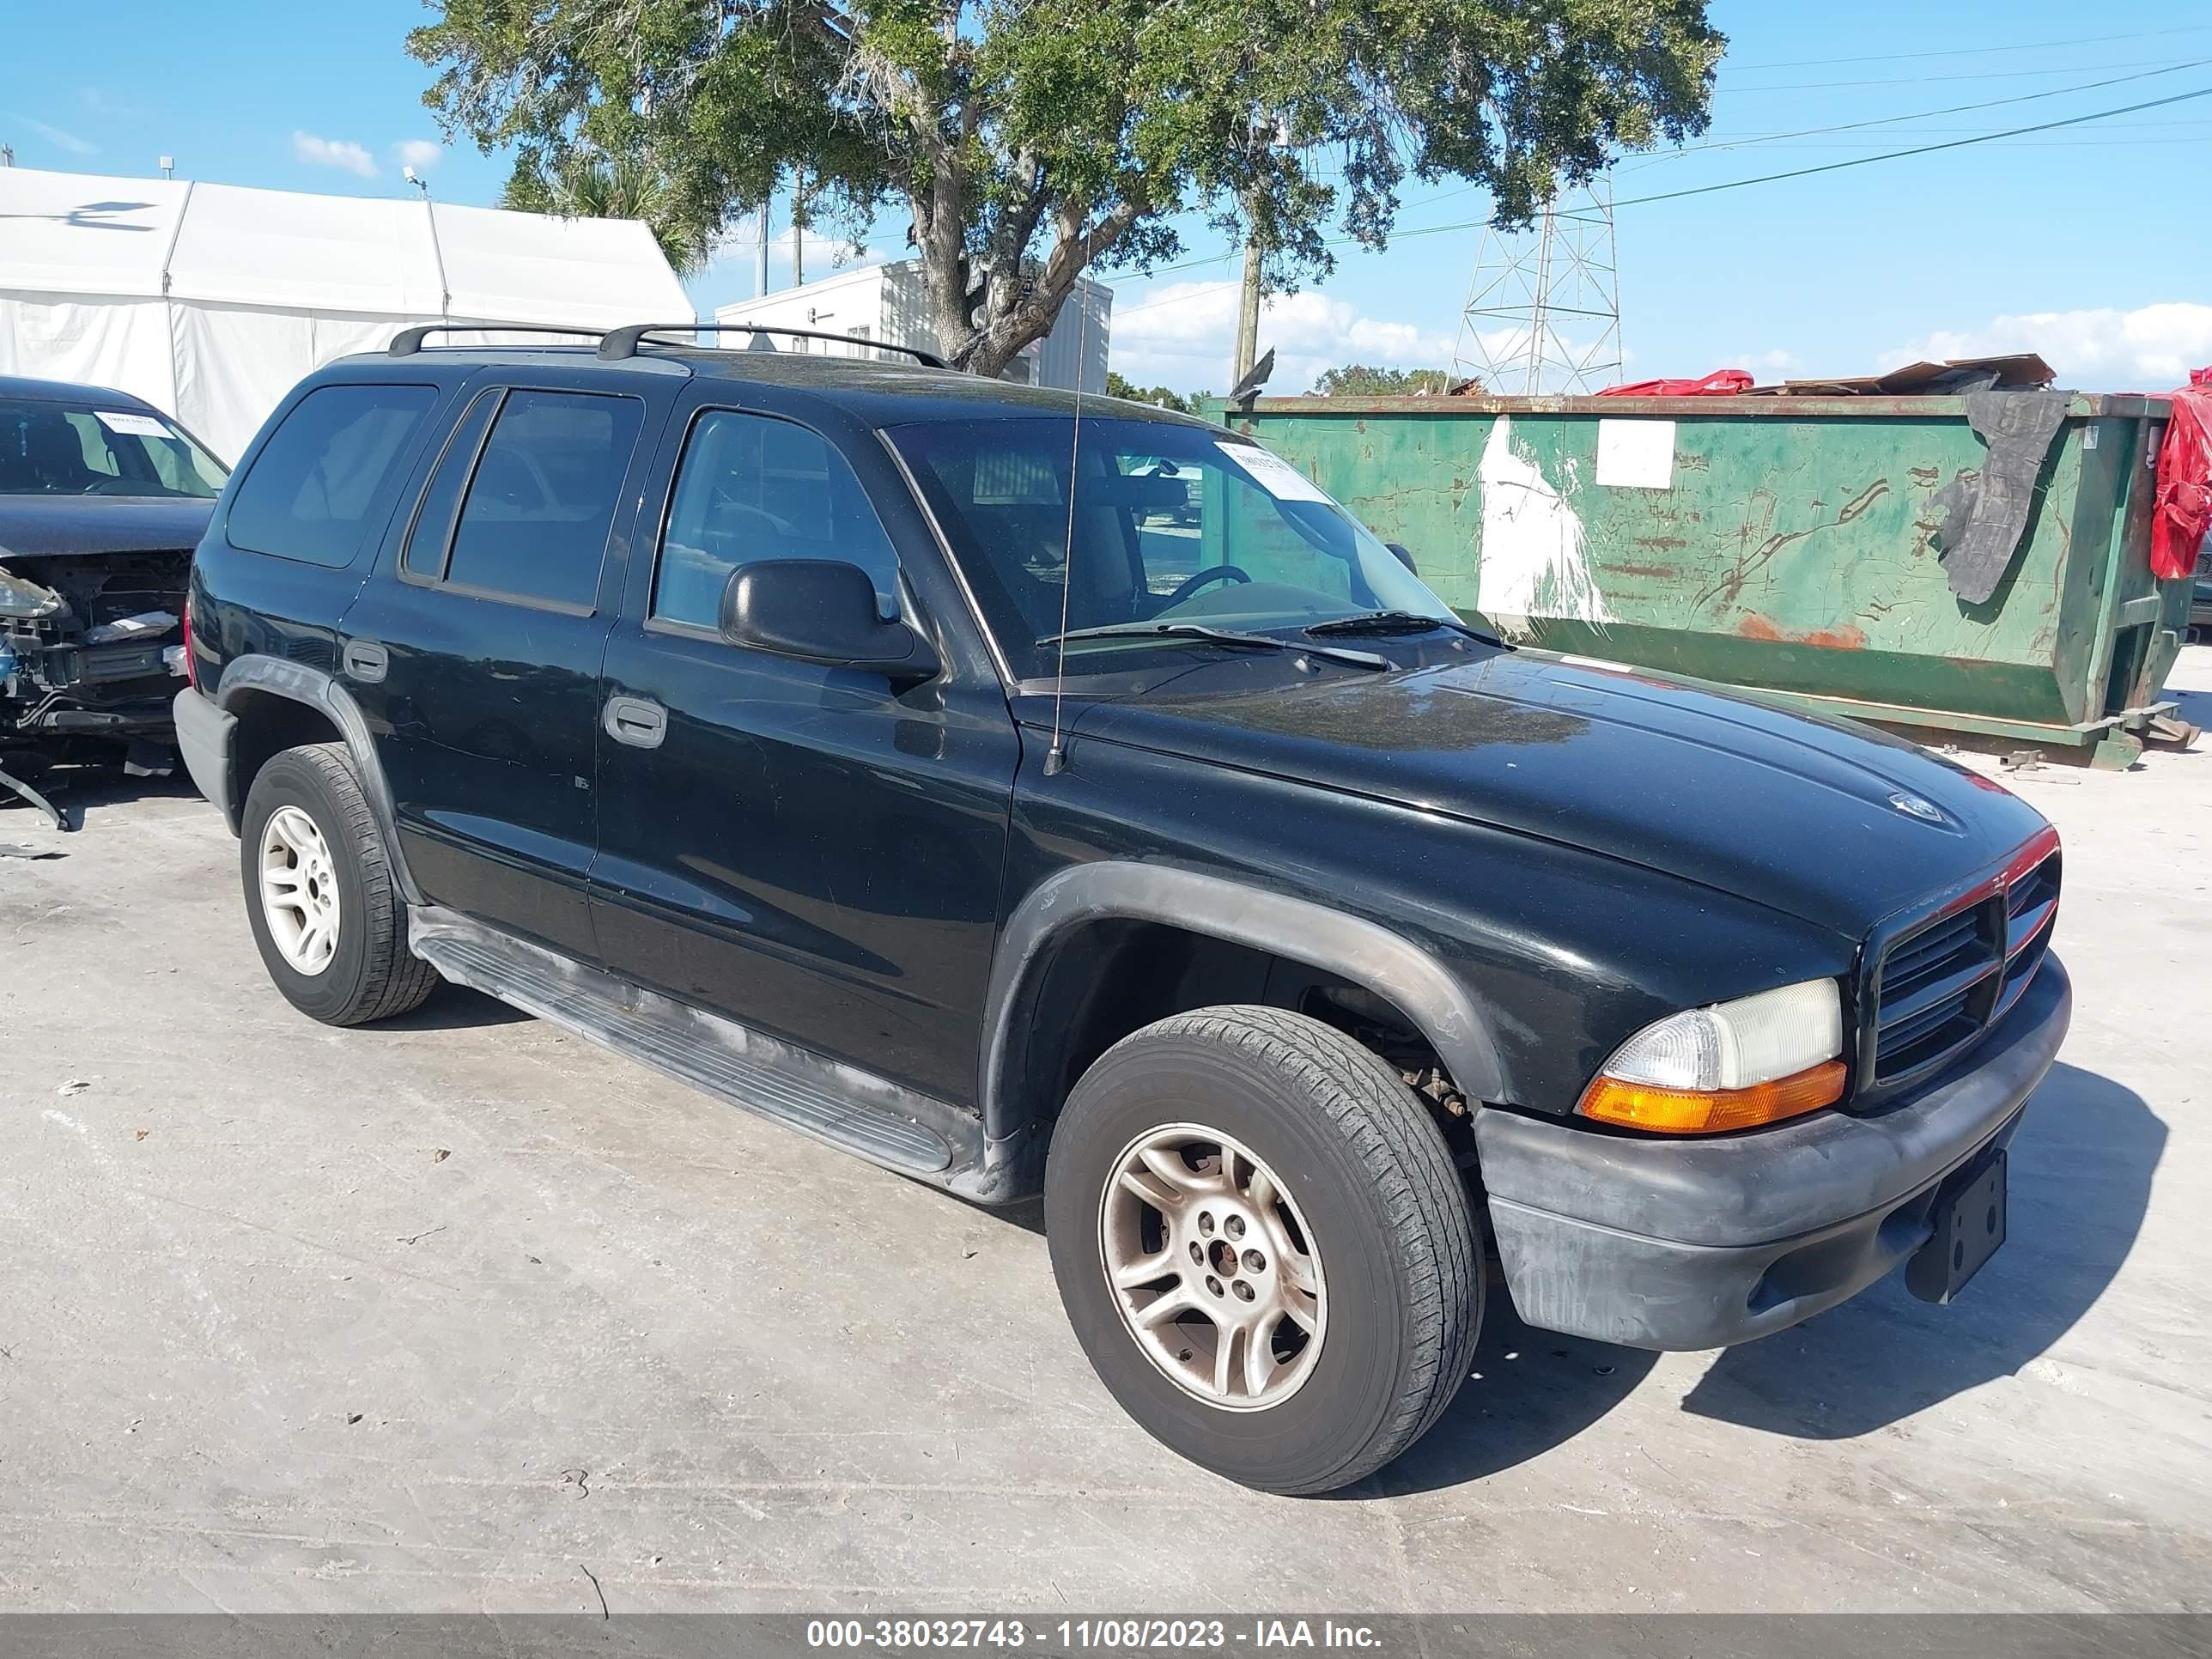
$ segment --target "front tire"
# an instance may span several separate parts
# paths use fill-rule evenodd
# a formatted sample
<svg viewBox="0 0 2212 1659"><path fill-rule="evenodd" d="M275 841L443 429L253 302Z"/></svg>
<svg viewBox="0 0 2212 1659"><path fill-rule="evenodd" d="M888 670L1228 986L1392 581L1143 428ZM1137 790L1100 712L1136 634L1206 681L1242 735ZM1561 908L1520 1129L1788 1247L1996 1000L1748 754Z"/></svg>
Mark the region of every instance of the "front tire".
<svg viewBox="0 0 2212 1659"><path fill-rule="evenodd" d="M249 792L241 826L241 873L252 935L270 978L293 1006L325 1024L346 1026L396 1016L418 1006L439 981L436 971L407 948L405 912L376 823L343 744L331 743L292 748L272 757L258 771Z"/></svg>
<svg viewBox="0 0 2212 1659"><path fill-rule="evenodd" d="M1172 1017L1142 1029L1107 1051L1076 1085L1054 1133L1046 1175L1047 1232L1059 1289L1079 1340L1108 1389L1143 1427L1182 1455L1250 1487L1294 1495L1327 1492L1355 1482L1394 1459L1435 1422L1467 1376L1483 1311L1480 1247L1466 1187L1426 1107L1385 1062L1335 1029L1279 1009L1229 1006Z"/></svg>

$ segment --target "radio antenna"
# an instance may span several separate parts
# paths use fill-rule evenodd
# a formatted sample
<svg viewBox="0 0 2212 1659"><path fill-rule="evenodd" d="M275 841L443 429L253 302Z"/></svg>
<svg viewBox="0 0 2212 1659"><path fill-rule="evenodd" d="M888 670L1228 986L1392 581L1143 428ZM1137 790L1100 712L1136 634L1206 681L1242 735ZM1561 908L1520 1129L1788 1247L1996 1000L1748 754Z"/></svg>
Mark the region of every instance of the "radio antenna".
<svg viewBox="0 0 2212 1659"><path fill-rule="evenodd" d="M1064 553L1061 611L1058 633L1052 738L1043 767L1046 776L1057 775L1066 766L1061 717L1070 597L1073 583L1073 551L1075 530L1084 375L1086 364L1087 300L1079 283L1072 291L1079 308L1066 541Z"/></svg>

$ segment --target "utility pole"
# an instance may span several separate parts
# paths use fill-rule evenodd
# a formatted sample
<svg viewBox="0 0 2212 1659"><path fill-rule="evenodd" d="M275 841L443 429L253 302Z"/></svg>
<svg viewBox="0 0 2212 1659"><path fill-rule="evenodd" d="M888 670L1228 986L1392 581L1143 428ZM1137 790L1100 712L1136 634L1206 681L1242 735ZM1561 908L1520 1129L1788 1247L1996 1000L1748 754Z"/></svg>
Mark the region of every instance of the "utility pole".
<svg viewBox="0 0 2212 1659"><path fill-rule="evenodd" d="M1266 246L1261 234L1261 208L1265 196L1268 151L1287 143L1287 135L1279 122L1255 125L1250 135L1255 168L1243 203L1248 225L1232 386L1239 385L1252 372L1258 359L1258 325L1263 286Z"/></svg>
<svg viewBox="0 0 2212 1659"><path fill-rule="evenodd" d="M793 287L804 285L803 246L804 228L803 185L795 176L793 196L793 220L791 230L793 270Z"/></svg>
<svg viewBox="0 0 2212 1659"><path fill-rule="evenodd" d="M756 300L764 298L769 291L769 267L770 237L769 206L773 192L770 198L764 200L760 210L756 270Z"/></svg>
<svg viewBox="0 0 2212 1659"><path fill-rule="evenodd" d="M1231 384L1237 385L1250 373L1257 358L1257 337L1261 289L1264 252L1255 226L1248 237L1244 257L1238 330Z"/></svg>

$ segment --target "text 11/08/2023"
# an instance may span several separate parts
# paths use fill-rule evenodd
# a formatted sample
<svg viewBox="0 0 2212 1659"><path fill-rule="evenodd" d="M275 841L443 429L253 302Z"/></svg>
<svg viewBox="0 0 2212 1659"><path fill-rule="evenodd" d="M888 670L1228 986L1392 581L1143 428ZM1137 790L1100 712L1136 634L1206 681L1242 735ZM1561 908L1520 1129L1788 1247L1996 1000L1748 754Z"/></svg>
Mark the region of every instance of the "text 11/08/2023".
<svg viewBox="0 0 2212 1659"><path fill-rule="evenodd" d="M854 1619L809 1620L805 1631L805 1645L813 1650L945 1650L989 1653L1036 1650L1110 1654L1238 1649L1266 1652L1316 1648L1377 1652L1382 1643L1372 1626L1334 1620L1260 1617L1170 1619L1132 1616L1058 1620L1034 1625L1015 1618Z"/></svg>

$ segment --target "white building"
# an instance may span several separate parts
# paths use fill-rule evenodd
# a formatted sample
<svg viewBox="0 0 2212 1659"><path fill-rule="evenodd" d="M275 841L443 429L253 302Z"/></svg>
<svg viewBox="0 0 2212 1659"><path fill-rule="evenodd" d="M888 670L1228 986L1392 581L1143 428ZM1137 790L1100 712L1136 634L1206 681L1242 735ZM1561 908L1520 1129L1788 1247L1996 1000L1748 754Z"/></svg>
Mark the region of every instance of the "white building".
<svg viewBox="0 0 2212 1659"><path fill-rule="evenodd" d="M818 281L720 307L716 322L767 324L841 335L856 342L878 342L935 351L940 349L929 319L924 277L918 260L860 267ZM1029 346L1007 367L1006 379L1073 391L1079 383L1085 395L1104 394L1113 291L1101 283L1079 277L1048 337ZM860 347L772 336L777 350L809 349L847 356L868 355Z"/></svg>
<svg viewBox="0 0 2212 1659"><path fill-rule="evenodd" d="M689 322L695 313L649 230L640 222L562 219L399 197L378 199L291 193L177 180L133 179L0 167L0 373L120 387L174 414L226 460L234 461L269 411L304 374L336 356L384 348L404 325L456 320L606 327L627 322Z"/></svg>

